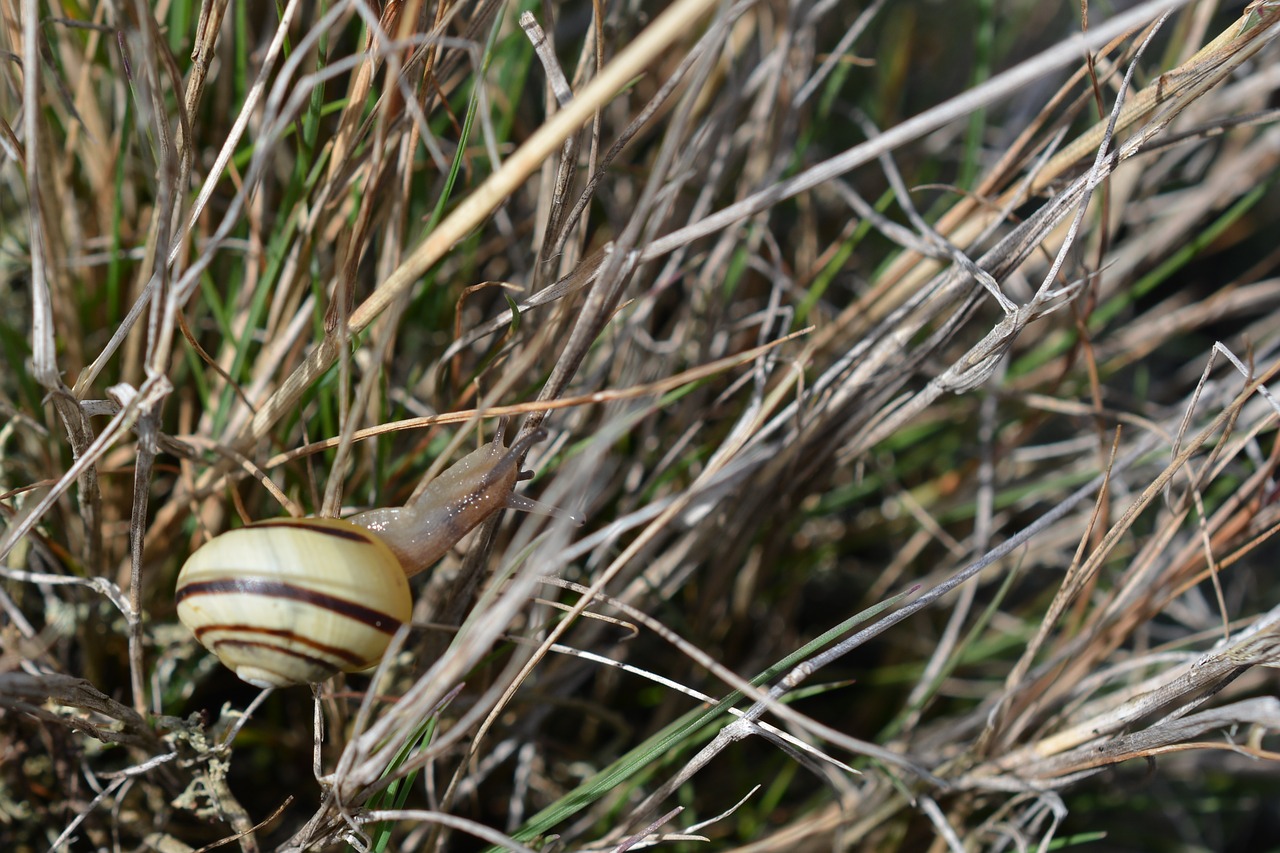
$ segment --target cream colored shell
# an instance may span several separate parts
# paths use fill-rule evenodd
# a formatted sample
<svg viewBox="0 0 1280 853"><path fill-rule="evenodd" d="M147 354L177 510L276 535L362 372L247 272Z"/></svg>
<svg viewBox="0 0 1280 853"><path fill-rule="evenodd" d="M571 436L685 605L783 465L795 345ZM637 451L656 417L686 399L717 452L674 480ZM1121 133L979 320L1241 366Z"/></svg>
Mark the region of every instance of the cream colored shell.
<svg viewBox="0 0 1280 853"><path fill-rule="evenodd" d="M411 597L405 574L393 553L382 541L362 527L338 519L285 519L257 523L216 536L190 556L179 575L176 591L178 616L199 641L242 679L259 687L275 687L321 681L339 671L356 672L378 662L398 627L411 617Z"/></svg>

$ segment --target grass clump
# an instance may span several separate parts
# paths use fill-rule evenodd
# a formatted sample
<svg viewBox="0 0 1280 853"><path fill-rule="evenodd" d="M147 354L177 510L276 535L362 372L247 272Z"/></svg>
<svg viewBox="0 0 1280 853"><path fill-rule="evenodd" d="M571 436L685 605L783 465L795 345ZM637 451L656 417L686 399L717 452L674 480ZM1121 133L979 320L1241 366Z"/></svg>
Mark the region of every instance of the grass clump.
<svg viewBox="0 0 1280 853"><path fill-rule="evenodd" d="M1279 586L1272 579L1280 294L1276 267L1276 7L1147 2L1119 13L1035 4L674 3L656 6L367 3L47 6L20 0L0 16L0 347L0 491L0 834L9 849L425 849L1020 849L1053 844L1098 850L1257 849L1273 843ZM252 520L401 505L478 442L543 429L519 491L565 513L496 513L414 585L415 617L376 670L266 693L237 680L176 622L173 586L182 560L209 538Z"/></svg>

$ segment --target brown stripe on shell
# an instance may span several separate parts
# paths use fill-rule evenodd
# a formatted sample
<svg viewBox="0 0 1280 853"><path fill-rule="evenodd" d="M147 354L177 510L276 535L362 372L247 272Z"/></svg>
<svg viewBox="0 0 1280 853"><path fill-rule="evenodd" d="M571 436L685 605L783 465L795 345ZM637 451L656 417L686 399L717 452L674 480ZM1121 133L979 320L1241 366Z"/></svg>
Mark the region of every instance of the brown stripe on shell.
<svg viewBox="0 0 1280 853"><path fill-rule="evenodd" d="M332 674L339 670L341 666L322 658L314 657L298 651L268 643L243 640L232 640L228 639L215 642L210 650L221 658L221 649L228 647L244 649L262 649L306 662L310 666L319 671ZM287 678L287 674L279 673Z"/></svg>
<svg viewBox="0 0 1280 853"><path fill-rule="evenodd" d="M207 643L204 638L209 632L232 632L240 634L261 635L273 638L277 638L311 648L321 654L328 655L343 661L354 667L360 667L368 664L362 657L342 648L321 643L285 629L271 629L245 624L217 624L201 626L194 631L197 640L208 647L214 648L227 643L243 646L254 646L280 650L301 657L307 657L300 652L291 651L269 642L231 639L213 639ZM308 656L307 660L317 660Z"/></svg>
<svg viewBox="0 0 1280 853"><path fill-rule="evenodd" d="M244 529L250 529L271 527L299 529L312 533L326 535L341 539L370 543L370 534L355 525L348 527L316 524L314 519L299 519L276 519L258 522L248 525Z"/></svg>
<svg viewBox="0 0 1280 853"><path fill-rule="evenodd" d="M251 640L229 640L218 641L209 650L230 666L237 675L241 675L241 671L248 661L235 661L239 657L245 657L249 654L259 658L263 652L280 655L286 661L301 662L306 671L298 670L286 662L283 668L279 666L270 666L265 661L257 660L252 662L253 668L274 676L276 680L271 686L311 683L325 680L343 667L319 657L266 643L256 643ZM225 660L224 654L237 664ZM354 671L363 667L352 667L348 671ZM293 672L284 672L290 668ZM249 683L256 684L256 680Z"/></svg>
<svg viewBox="0 0 1280 853"><path fill-rule="evenodd" d="M175 599L176 604L196 596L210 594L244 594L295 600L340 614L389 635L394 633L401 624L394 616L349 600L284 582L268 580L258 577L238 578L188 583L176 590Z"/></svg>

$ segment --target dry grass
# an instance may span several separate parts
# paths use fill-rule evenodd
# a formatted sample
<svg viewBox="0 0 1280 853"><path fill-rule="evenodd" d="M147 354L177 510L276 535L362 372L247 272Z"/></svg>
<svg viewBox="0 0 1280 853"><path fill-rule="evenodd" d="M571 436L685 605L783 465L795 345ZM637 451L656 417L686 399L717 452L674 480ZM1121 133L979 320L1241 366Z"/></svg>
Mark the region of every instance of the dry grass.
<svg viewBox="0 0 1280 853"><path fill-rule="evenodd" d="M5 850L188 850L227 840L248 851L349 844L358 849L734 849L1017 850L1074 838L1092 849L1259 849L1280 839L1274 822L1280 598L1275 572L1277 403L1267 390L1280 366L1276 93L1279 8L1152 2L1109 15L1052 4L681 3L651 8L573 4L535 10L547 42L501 3L279 4L102 4L87 8L0 1L0 343L5 349L0 436L0 839ZM462 543L417 590L415 625L376 673L261 694L218 665L176 621L171 590L184 556L241 520L396 505L499 423L550 432L525 463L538 475L521 489L586 521L503 512Z"/></svg>

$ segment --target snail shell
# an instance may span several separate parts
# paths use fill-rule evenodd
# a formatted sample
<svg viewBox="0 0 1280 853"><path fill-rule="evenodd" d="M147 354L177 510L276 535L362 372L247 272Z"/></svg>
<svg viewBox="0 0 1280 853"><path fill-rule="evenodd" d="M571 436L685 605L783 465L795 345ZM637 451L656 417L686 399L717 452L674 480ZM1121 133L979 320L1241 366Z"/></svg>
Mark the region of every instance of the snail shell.
<svg viewBox="0 0 1280 853"><path fill-rule="evenodd" d="M176 588L177 614L201 642L243 680L258 687L278 687L324 680L339 671L356 672L377 663L395 632L411 616L411 596L404 571L391 549L369 530L341 519L276 519L257 523L215 537L195 552L181 569Z"/></svg>
<svg viewBox="0 0 1280 853"><path fill-rule="evenodd" d="M520 462L531 445L546 436L541 429L525 433L507 449L499 438L464 457L431 482L418 499L405 506L366 511L346 520L319 518L274 520L256 523L216 536L192 554L180 571L175 592L179 620L239 678L259 687L279 687L325 680L337 672L358 672L378 662L397 629L411 617L411 595L406 578L430 567L475 526L504 506L531 511L558 512L511 493L520 477Z"/></svg>

